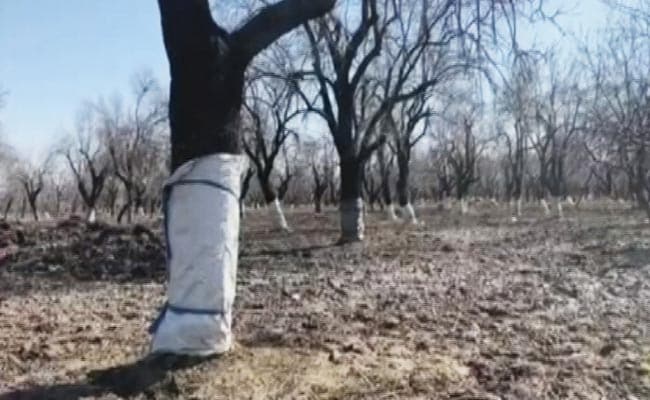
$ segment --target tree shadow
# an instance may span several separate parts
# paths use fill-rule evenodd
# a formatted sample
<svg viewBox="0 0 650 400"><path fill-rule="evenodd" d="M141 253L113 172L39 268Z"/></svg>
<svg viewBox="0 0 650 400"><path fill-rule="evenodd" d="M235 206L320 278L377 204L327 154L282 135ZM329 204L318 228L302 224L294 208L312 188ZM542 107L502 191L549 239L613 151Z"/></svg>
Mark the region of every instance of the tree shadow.
<svg viewBox="0 0 650 400"><path fill-rule="evenodd" d="M203 357L181 356L169 354L155 354L129 364L89 372L86 379L80 383L46 385L12 392L0 395L0 400L72 400L111 393L126 398L143 394L149 394L155 391L163 391L171 397L176 397L180 395L180 391L173 378L172 372L190 368L217 358L219 356Z"/></svg>

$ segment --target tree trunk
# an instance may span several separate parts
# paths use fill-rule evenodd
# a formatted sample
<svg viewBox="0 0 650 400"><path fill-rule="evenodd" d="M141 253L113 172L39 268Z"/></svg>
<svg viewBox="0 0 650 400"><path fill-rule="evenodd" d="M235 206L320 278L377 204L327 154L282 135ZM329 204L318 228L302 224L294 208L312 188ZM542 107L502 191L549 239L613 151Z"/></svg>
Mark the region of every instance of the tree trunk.
<svg viewBox="0 0 650 400"><path fill-rule="evenodd" d="M129 210L131 206L131 204L127 201L122 207L118 213L118 215L116 219L117 224L121 224L124 216ZM131 222L129 221L128 221L129 223Z"/></svg>
<svg viewBox="0 0 650 400"><path fill-rule="evenodd" d="M6 203L3 215L3 219L6 220L7 220L8 216L13 204L13 197L10 197L7 201L7 203Z"/></svg>
<svg viewBox="0 0 650 400"><path fill-rule="evenodd" d="M402 216L406 222L406 220L413 224L417 224L417 218L413 207L410 201L409 184L409 179L410 171L408 158L402 155L403 156L398 156L398 169L397 192L399 204L402 210Z"/></svg>
<svg viewBox="0 0 650 400"><path fill-rule="evenodd" d="M314 205L315 213L320 214L322 211L322 199L325 192L327 186L325 185L321 185L323 186L316 186L313 196Z"/></svg>
<svg viewBox="0 0 650 400"><path fill-rule="evenodd" d="M30 208L32 212L33 217L35 221L39 221L39 219L37 209L37 198L35 197L28 197Z"/></svg>
<svg viewBox="0 0 650 400"><path fill-rule="evenodd" d="M92 224L96 222L96 211L94 207L90 208L88 208L87 216L86 221L87 219L87 222Z"/></svg>
<svg viewBox="0 0 650 400"><path fill-rule="evenodd" d="M320 16L333 7L335 0L283 1L265 7L238 30L230 35L212 20L208 0L157 0L161 13L164 42L170 65L171 79L169 106L172 175L165 189L164 202L168 265L170 273L166 306L152 327L153 338L152 351L205 356L227 352L232 344L232 314L235 292L240 219L239 215L241 163L240 109L242 105L245 69L253 57L283 34L313 18Z"/></svg>
<svg viewBox="0 0 650 400"><path fill-rule="evenodd" d="M57 218L60 216L61 200L61 194L57 192L56 195L55 210L55 214Z"/></svg>
<svg viewBox="0 0 650 400"><path fill-rule="evenodd" d="M271 206L274 208L277 218L278 228L285 231L289 231L290 229L288 225L285 217L279 200L275 190L273 188L270 181L270 170L265 173L263 172L258 174L258 180L266 202L267 206Z"/></svg>
<svg viewBox="0 0 650 400"><path fill-rule="evenodd" d="M362 181L363 167L361 161L355 158L340 161L340 168L341 183L340 206L340 218L341 234L340 243L347 243L351 242L362 241L364 237L363 202L362 195Z"/></svg>
<svg viewBox="0 0 650 400"><path fill-rule="evenodd" d="M245 205L245 200L247 195L250 188L250 184L251 180L254 175L254 169L248 168L246 172L242 181L239 201L240 205L240 216L243 217L245 213L246 206Z"/></svg>
<svg viewBox="0 0 650 400"><path fill-rule="evenodd" d="M74 197L71 205L70 213L74 215L76 213L78 206L78 196L74 195L76 196Z"/></svg>
<svg viewBox="0 0 650 400"><path fill-rule="evenodd" d="M278 222L280 229L286 231L290 231L290 229L287 222L279 200L278 198L275 198L273 202L273 206L275 210Z"/></svg>
<svg viewBox="0 0 650 400"><path fill-rule="evenodd" d="M21 208L20 218L22 219L26 218L25 217L27 206L27 202L26 198L23 197L22 201Z"/></svg>
<svg viewBox="0 0 650 400"><path fill-rule="evenodd" d="M389 220L394 221L398 219L395 213L395 209L392 200L392 195L390 187L390 180L388 174L382 174L381 191L383 203L383 206L385 206L386 215Z"/></svg>

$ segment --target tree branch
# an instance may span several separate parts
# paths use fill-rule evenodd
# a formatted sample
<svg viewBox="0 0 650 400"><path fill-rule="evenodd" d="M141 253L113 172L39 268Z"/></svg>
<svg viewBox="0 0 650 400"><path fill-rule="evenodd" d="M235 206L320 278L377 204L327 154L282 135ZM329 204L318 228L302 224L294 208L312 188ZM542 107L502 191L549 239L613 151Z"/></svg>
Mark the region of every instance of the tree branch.
<svg viewBox="0 0 650 400"><path fill-rule="evenodd" d="M336 0L284 0L264 8L241 28L231 35L231 39L239 54L240 59L246 66L252 58L286 33L311 19L319 17L331 10L335 4Z"/></svg>

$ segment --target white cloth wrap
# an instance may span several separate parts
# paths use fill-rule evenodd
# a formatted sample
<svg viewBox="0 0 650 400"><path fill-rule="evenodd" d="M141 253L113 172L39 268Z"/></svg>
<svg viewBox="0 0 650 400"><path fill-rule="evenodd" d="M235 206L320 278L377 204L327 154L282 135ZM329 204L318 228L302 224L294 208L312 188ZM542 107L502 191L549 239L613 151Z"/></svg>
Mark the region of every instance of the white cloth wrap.
<svg viewBox="0 0 650 400"><path fill-rule="evenodd" d="M240 156L228 154L216 154L194 159L178 168L165 184L165 217L168 252L168 262L169 281L167 293L168 303L153 327L152 352L158 352L195 355L208 355L222 353L230 349L232 342L231 324L232 320L232 309L235 296L238 252L240 175L242 160Z"/></svg>

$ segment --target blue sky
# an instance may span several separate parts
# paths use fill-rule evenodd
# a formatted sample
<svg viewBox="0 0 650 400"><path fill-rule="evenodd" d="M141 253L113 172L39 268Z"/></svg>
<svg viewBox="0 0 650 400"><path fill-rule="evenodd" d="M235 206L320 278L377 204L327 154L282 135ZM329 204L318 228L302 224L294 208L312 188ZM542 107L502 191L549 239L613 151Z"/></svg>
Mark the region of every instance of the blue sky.
<svg viewBox="0 0 650 400"><path fill-rule="evenodd" d="M160 29L157 1L151 0L0 0L0 86L9 91L5 108L0 111L3 137L24 156L33 159L39 157L60 138L63 132L72 130L77 111L82 102L120 93L127 96L132 75L139 70L150 69L166 85L169 78ZM598 0L580 0L573 8L570 1L556 2L572 11L559 21L568 29L575 31L590 31L603 26L607 20L607 11ZM559 40L559 35L547 27L541 32L526 32L526 36L535 36L542 41Z"/></svg>
<svg viewBox="0 0 650 400"><path fill-rule="evenodd" d="M150 68L161 80L168 80L167 66L161 36L156 0L0 0L0 85L9 91L6 107L0 113L5 138L25 156L34 157L45 150L66 129L71 129L81 102L86 99L94 99L101 95L109 96L115 93L128 93L131 76L138 70Z"/></svg>

